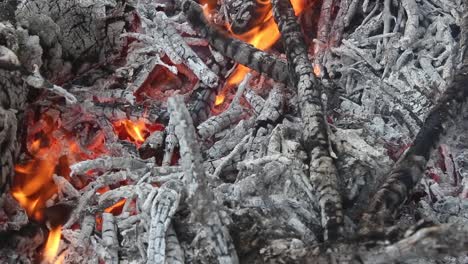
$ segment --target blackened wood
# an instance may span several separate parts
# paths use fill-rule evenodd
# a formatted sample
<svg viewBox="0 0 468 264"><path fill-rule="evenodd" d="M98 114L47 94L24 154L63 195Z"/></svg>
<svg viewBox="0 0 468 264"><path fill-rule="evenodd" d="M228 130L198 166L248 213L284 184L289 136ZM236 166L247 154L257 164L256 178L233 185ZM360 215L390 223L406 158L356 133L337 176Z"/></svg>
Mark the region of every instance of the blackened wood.
<svg viewBox="0 0 468 264"><path fill-rule="evenodd" d="M202 9L199 5L191 0L186 0L182 2L182 9L186 16L188 21L199 33L202 37L207 39L212 46L224 55L243 65L244 65L260 73L262 73L277 81L287 83L289 79L286 63L278 58L272 55L258 49L249 44L229 36L225 33L211 25L209 23L204 16Z"/></svg>
<svg viewBox="0 0 468 264"><path fill-rule="evenodd" d="M232 32L236 34L241 34L246 32L255 26L263 22L265 18L269 13L271 9L271 5L268 1L246 0L226 0L225 3L226 12L229 17Z"/></svg>
<svg viewBox="0 0 468 264"><path fill-rule="evenodd" d="M324 108L321 101L322 87L320 83L316 80L313 74L312 64L308 57L307 47L304 40L303 36L292 6L289 0L272 0L274 18L278 25L281 33L281 37L286 51L290 75L294 77L293 82L297 90L299 101L300 112L304 127L302 138L304 148L307 150L310 160L309 170L311 182L318 194L318 199L321 210L322 225L325 230L324 238L333 240L339 237L343 219L341 198L337 188L337 170L331 156L327 125L324 115Z"/></svg>

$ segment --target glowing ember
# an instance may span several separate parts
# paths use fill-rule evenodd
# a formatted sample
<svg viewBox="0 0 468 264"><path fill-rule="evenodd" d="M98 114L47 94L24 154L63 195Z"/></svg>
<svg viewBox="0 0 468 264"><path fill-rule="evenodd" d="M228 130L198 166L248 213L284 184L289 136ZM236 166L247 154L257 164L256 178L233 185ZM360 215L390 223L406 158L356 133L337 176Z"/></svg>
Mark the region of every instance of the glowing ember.
<svg viewBox="0 0 468 264"><path fill-rule="evenodd" d="M316 76L320 76L321 72L320 66L316 64L316 65L313 66L313 71Z"/></svg>
<svg viewBox="0 0 468 264"><path fill-rule="evenodd" d="M225 95L223 94L219 94L218 96L217 94L214 105L216 106L220 105L224 102L225 98Z"/></svg>
<svg viewBox="0 0 468 264"><path fill-rule="evenodd" d="M50 230L48 238L45 246L44 257L44 261L47 263L52 263L56 256L60 244L61 232L61 225Z"/></svg>
<svg viewBox="0 0 468 264"><path fill-rule="evenodd" d="M69 165L78 161L97 157L106 151L102 143L94 145L92 150L83 151L78 143L78 139L68 135L66 131L60 128L59 122L54 122L50 115L46 111L38 121L34 121L34 125L30 126L28 130L28 149L31 159L15 166L15 176L13 182L11 191L12 195L25 210L30 218L40 222L46 221L44 212L46 208L46 203L53 195L57 193L57 187L53 180L53 175L56 174L68 178L70 172ZM55 227L50 231L44 254L46 261L51 262L55 258L60 239L61 227Z"/></svg>
<svg viewBox="0 0 468 264"><path fill-rule="evenodd" d="M48 138L46 141L50 142L45 146L40 146L43 141L39 140L34 141L30 149L35 149L35 153L30 153L35 157L26 163L15 166L15 170L16 174L14 180L12 190L12 194L26 211L28 215L38 221L43 221L43 210L45 207L45 203L57 190L57 189L52 179L54 172L61 166L66 164L60 164L59 160L63 149L67 148L66 145L71 146L71 144L62 144L52 138ZM60 175L64 177L69 175Z"/></svg>
<svg viewBox="0 0 468 264"><path fill-rule="evenodd" d="M126 201L126 199L123 199L119 201L113 205L109 207L104 210L107 213L115 213L121 210L123 207Z"/></svg>
<svg viewBox="0 0 468 264"><path fill-rule="evenodd" d="M114 126L116 129L119 136L123 133L127 138L129 140L138 144L140 144L144 142L146 137L148 133L148 131L145 120L142 118L136 121L126 120L122 120L115 122L114 121Z"/></svg>

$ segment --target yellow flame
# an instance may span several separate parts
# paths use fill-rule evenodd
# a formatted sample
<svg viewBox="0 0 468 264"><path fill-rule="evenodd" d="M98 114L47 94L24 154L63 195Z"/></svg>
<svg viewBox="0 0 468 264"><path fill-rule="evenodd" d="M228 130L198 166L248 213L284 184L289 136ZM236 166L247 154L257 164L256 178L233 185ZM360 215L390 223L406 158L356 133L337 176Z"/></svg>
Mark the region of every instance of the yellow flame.
<svg viewBox="0 0 468 264"><path fill-rule="evenodd" d="M57 226L59 227L55 227L50 230L49 234L45 247L44 257L44 261L46 261L46 263L53 263L54 260L57 254L59 248L61 235L61 226Z"/></svg>
<svg viewBox="0 0 468 264"><path fill-rule="evenodd" d="M216 96L215 103L214 105L216 106L220 105L224 102L225 98L225 95L224 94L220 94Z"/></svg>
<svg viewBox="0 0 468 264"><path fill-rule="evenodd" d="M139 144L143 143L145 141L145 137L144 133L147 129L146 128L146 123L144 118L142 118L136 121L128 120L124 120L118 121L113 125L118 126L123 126L126 132L131 139L135 142Z"/></svg>

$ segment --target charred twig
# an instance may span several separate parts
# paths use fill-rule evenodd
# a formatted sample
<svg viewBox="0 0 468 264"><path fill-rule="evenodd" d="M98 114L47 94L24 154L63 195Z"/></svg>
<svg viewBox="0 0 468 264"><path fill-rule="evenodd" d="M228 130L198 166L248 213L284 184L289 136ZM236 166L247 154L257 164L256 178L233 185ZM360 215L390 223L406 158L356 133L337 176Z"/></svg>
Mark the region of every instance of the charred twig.
<svg viewBox="0 0 468 264"><path fill-rule="evenodd" d="M182 1L182 9L191 25L199 32L201 36L207 39L210 43L214 47L224 55L243 65L244 65L260 73L263 73L275 80L286 83L289 81L289 77L286 64L282 61L274 56L255 48L251 45L234 38L228 36L220 30L210 25L204 16L202 9L198 4L191 0Z"/></svg>
<svg viewBox="0 0 468 264"><path fill-rule="evenodd" d="M331 24L331 13L333 4L333 0L323 0L321 8L320 17L318 21L317 30L317 40L315 44L314 53L314 62L316 66L320 68L320 73L323 73L323 61L328 42Z"/></svg>
<svg viewBox="0 0 468 264"><path fill-rule="evenodd" d="M304 128L302 135L303 146L307 150L310 160L310 180L319 194L318 199L321 210L322 225L325 230L325 239L337 239L341 231L341 227L343 219L342 211L341 198L337 188L337 171L333 160L331 156L327 125L325 118L324 108L321 99L322 88L313 75L311 63L308 58L306 45L289 0L272 0L273 10L274 16L280 30L288 58L290 75L294 77L294 83L298 93L300 112Z"/></svg>
<svg viewBox="0 0 468 264"><path fill-rule="evenodd" d="M201 84L194 90L190 96L190 101L189 112L190 112L195 126L197 126L201 123L207 120L211 113L211 110L214 104L216 97L216 95L224 82L220 80L219 84L214 88ZM223 75L223 69L227 68L228 64L226 59L221 55L219 54L221 57L219 61L215 59L211 59L206 63L213 71L219 75Z"/></svg>

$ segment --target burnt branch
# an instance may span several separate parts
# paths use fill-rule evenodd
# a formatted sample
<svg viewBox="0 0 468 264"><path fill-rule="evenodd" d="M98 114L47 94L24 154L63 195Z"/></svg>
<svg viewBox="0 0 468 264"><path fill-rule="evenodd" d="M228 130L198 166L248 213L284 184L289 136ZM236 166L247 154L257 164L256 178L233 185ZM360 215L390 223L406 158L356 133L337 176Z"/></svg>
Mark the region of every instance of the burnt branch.
<svg viewBox="0 0 468 264"><path fill-rule="evenodd" d="M309 176L312 183L318 193L318 201L321 209L322 225L325 230L325 239L335 239L339 236L343 219L342 211L341 198L337 188L338 183L337 176L337 171L332 156L330 142L328 136L328 130L321 98L322 92L322 86L316 79L313 74L313 70L307 52L307 48L291 4L288 0L272 0L274 18L277 23L281 33L281 37L285 47L288 60L288 64L290 75L293 76L294 84L297 90L299 103L299 108L304 128L302 135L302 144L307 151L310 159Z"/></svg>
<svg viewBox="0 0 468 264"><path fill-rule="evenodd" d="M169 111L171 112L171 121L173 118L175 125L175 134L179 138L181 161L181 165L184 171L185 175L184 179L188 194L188 202L191 208L192 218L195 222L202 224L202 228L195 239L194 243L200 242L200 251L204 248L207 252L207 256L200 252L200 261L216 260L220 263L230 263L234 264L238 263L238 258L232 240L228 231L224 224L222 212L218 209L219 207L212 191L209 187L207 178L202 164L200 148L197 142L195 130L189 113L181 97L171 97L168 102Z"/></svg>
<svg viewBox="0 0 468 264"><path fill-rule="evenodd" d="M211 45L224 55L245 66L264 74L277 81L287 83L289 79L286 63L272 55L262 51L256 48L251 45L229 36L225 33L211 25L209 23L204 16L202 8L198 4L191 0L184 0L181 5L189 23L197 30L202 37L207 39Z"/></svg>

